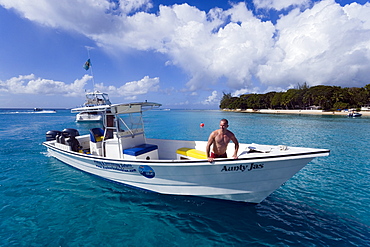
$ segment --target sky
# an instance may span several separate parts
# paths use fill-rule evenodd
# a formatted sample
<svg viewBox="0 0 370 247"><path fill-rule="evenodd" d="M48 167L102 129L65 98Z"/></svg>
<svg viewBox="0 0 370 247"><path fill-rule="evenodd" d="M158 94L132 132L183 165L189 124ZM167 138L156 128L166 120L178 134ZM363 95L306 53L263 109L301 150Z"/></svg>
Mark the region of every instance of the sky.
<svg viewBox="0 0 370 247"><path fill-rule="evenodd" d="M218 109L223 93L235 96L252 93L282 92L305 83L309 86L330 85L345 87L363 87L370 83L370 1L330 0L250 0L246 1L160 0L0 0L0 108L73 108L84 103L85 93L97 90L108 94L112 103L125 103L147 101L161 103L163 108L180 109ZM89 58L91 62L91 68L86 70L82 67Z"/></svg>

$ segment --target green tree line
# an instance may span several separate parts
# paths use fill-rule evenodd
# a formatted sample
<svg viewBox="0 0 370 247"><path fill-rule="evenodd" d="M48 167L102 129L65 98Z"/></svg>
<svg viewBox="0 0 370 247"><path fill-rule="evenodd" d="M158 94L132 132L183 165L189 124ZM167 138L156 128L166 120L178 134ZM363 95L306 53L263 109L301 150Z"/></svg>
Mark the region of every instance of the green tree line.
<svg viewBox="0 0 370 247"><path fill-rule="evenodd" d="M265 94L245 94L238 97L232 97L230 93L224 93L219 106L222 109L306 109L312 106L319 106L324 110L330 110L332 111L340 109L359 108L364 105L370 103L370 84L368 84L364 87L360 88L355 87L347 88L343 88L339 86L328 86L322 85L310 87L309 88L306 83L294 89L290 89L285 92L269 92Z"/></svg>

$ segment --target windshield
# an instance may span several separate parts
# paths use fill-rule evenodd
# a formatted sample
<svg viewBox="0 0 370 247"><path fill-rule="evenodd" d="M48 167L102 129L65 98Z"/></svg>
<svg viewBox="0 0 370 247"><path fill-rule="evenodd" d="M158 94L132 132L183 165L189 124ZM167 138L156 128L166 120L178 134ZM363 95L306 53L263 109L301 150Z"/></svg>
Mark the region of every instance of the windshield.
<svg viewBox="0 0 370 247"><path fill-rule="evenodd" d="M132 134L139 133L143 132L143 127L142 114L140 113L131 113L129 114L124 114L118 115L118 128L120 132L128 131L132 133Z"/></svg>

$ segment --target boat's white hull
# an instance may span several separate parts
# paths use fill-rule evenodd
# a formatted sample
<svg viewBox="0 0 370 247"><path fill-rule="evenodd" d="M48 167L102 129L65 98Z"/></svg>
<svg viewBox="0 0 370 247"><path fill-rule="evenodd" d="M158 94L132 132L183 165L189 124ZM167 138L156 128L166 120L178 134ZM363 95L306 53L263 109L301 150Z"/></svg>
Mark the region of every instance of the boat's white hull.
<svg viewBox="0 0 370 247"><path fill-rule="evenodd" d="M110 107L111 103L108 97L108 94L99 92L100 91L95 91L93 92L87 92L86 95L86 100L83 106L71 109L72 114L73 113L78 113L76 116L76 122L86 122L103 121L103 111Z"/></svg>
<svg viewBox="0 0 370 247"><path fill-rule="evenodd" d="M56 111L51 111L43 110L45 111L39 111L33 113L43 114L56 113Z"/></svg>
<svg viewBox="0 0 370 247"><path fill-rule="evenodd" d="M94 112L94 114L91 113L91 114L87 112L83 112L76 115L76 122L96 122L103 121L103 114L98 112Z"/></svg>
<svg viewBox="0 0 370 247"><path fill-rule="evenodd" d="M206 160L127 160L113 159L91 155L87 155L75 152L62 150L51 144L52 142L43 143L48 149L50 155L71 166L91 174L99 176L109 180L139 188L164 194L197 196L255 203L259 203L278 188L300 170L315 157L329 155L329 150L317 149L305 149L298 152L275 152L259 154L241 154L239 159L221 159L211 164ZM157 140L159 145L168 141L152 139L152 143ZM168 142L168 146L173 145Z"/></svg>
<svg viewBox="0 0 370 247"><path fill-rule="evenodd" d="M350 117L354 117L352 118L360 117L363 115L359 113L351 113L346 116Z"/></svg>

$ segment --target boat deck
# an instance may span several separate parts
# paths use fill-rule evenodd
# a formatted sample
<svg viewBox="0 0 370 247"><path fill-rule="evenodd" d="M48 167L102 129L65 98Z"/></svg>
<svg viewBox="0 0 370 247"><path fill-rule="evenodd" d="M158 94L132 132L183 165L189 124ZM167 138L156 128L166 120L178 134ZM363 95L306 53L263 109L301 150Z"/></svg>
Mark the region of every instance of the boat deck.
<svg viewBox="0 0 370 247"><path fill-rule="evenodd" d="M101 137L91 141L91 135L84 135L75 137L80 147L75 151L67 138L64 143L58 143L56 140L48 142L59 149L66 151L73 151L83 154L114 159L156 161L160 160L173 161L179 160L180 161L188 160L189 161L206 160L207 156L205 152L207 142L203 141L190 141L176 140L154 139L145 139L143 135L136 135L133 139L130 135L125 137L121 134L120 138L115 138L104 140ZM259 159L263 158L302 154L309 153L327 152L327 150L319 149L294 147L290 147L283 145L273 145L245 144L241 143L239 148L238 159L255 158ZM230 143L227 151L228 157L232 157L234 150L234 144Z"/></svg>

